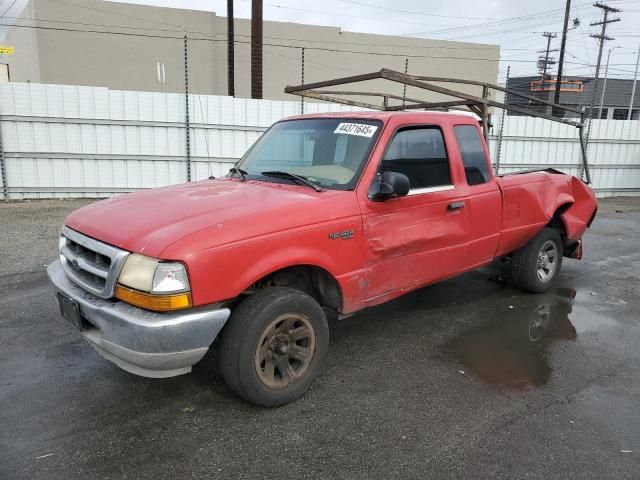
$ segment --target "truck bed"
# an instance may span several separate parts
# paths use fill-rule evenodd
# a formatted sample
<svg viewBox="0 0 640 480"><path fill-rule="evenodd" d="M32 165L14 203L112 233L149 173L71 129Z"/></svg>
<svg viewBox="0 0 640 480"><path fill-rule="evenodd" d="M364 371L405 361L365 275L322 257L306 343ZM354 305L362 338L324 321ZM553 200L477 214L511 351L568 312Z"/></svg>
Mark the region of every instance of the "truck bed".
<svg viewBox="0 0 640 480"><path fill-rule="evenodd" d="M574 243L583 235L595 215L597 206L594 193L581 181L573 176L564 174L554 169L540 170L514 173L497 177L496 180L502 193L503 212L500 241L496 256L506 255L521 247L542 228L551 222L557 222L564 230L564 239L567 244Z"/></svg>

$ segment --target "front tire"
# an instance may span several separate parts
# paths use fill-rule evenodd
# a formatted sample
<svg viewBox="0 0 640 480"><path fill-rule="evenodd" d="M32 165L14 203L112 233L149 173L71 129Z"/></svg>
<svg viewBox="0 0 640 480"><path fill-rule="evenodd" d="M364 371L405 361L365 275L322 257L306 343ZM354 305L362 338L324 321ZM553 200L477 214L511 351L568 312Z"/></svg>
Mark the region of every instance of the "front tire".
<svg viewBox="0 0 640 480"><path fill-rule="evenodd" d="M513 254L512 261L512 271L514 283L521 289L533 293L541 293L547 291L554 283L560 271L563 257L563 246L561 238L557 230L546 227L524 246Z"/></svg>
<svg viewBox="0 0 640 480"><path fill-rule="evenodd" d="M322 308L313 298L301 291L285 287L271 287L248 296L235 310L221 335L220 356L220 368L227 384L236 394L253 404L270 407L286 404L302 396L320 372L328 351L329 335L327 320Z"/></svg>

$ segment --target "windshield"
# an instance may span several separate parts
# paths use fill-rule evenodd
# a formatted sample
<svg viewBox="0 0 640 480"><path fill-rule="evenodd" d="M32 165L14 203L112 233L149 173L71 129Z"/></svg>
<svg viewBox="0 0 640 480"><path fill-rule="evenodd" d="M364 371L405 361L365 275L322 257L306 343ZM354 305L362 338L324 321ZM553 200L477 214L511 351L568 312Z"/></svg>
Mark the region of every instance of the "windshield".
<svg viewBox="0 0 640 480"><path fill-rule="evenodd" d="M381 129L381 122L376 120L337 118L326 118L322 119L307 119L278 122L264 134L245 155L237 165L248 177L273 182L290 182L294 180L283 175L277 177L269 174L275 172L285 172L302 177L324 188L331 189L351 189L355 185L369 153Z"/></svg>

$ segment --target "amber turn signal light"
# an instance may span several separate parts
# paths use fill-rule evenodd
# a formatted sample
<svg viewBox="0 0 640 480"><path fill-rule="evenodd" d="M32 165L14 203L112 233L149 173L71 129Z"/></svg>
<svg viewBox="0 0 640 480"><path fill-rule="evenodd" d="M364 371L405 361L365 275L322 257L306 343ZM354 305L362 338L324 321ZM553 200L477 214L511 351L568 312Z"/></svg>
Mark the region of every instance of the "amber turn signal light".
<svg viewBox="0 0 640 480"><path fill-rule="evenodd" d="M192 306L191 297L189 292L167 295L160 295L145 293L125 287L121 285L117 285L115 291L115 297L125 302L138 307L153 311L164 312L188 308Z"/></svg>

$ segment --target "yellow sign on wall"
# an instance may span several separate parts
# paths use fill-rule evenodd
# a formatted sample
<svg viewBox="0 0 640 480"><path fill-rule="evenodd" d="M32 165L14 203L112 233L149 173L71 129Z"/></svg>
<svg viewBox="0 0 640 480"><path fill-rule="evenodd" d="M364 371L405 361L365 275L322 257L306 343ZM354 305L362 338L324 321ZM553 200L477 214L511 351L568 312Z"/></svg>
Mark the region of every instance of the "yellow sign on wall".
<svg viewBox="0 0 640 480"><path fill-rule="evenodd" d="M12 46L0 46L0 54L13 55L14 53L14 47Z"/></svg>

